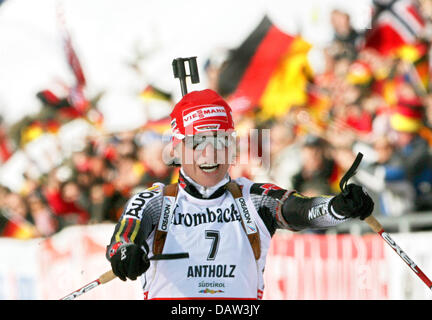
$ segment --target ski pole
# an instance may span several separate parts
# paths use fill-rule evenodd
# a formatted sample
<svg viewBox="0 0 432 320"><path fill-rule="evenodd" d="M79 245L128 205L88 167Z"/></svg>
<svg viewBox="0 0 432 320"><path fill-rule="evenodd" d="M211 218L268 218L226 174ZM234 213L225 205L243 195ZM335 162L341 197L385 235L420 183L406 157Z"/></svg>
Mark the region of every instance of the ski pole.
<svg viewBox="0 0 432 320"><path fill-rule="evenodd" d="M111 269L101 275L99 278L87 284L81 288L75 291L60 299L61 300L73 300L79 296L102 284L104 284L112 280L117 277L116 276ZM169 260L178 259L189 258L189 254L185 252L185 253L162 254L158 254L149 258L149 260Z"/></svg>
<svg viewBox="0 0 432 320"><path fill-rule="evenodd" d="M371 215L364 219L364 220L374 232L378 233L381 237L400 257L420 279L427 285L430 290L432 290L432 282L413 261L399 246L390 236L389 234L384 231L384 229L377 219ZM340 182L340 188L342 193L346 195L347 191L345 188L346 184L350 178L354 175L361 161L363 154L359 152L355 160L352 165L342 178Z"/></svg>
<svg viewBox="0 0 432 320"><path fill-rule="evenodd" d="M423 282L427 285L430 290L432 290L432 283L431 281L414 262L398 245L390 236L389 234L385 232L382 226L373 216L368 216L370 217L365 218L365 222L369 225L374 232L378 233L381 237L400 257Z"/></svg>

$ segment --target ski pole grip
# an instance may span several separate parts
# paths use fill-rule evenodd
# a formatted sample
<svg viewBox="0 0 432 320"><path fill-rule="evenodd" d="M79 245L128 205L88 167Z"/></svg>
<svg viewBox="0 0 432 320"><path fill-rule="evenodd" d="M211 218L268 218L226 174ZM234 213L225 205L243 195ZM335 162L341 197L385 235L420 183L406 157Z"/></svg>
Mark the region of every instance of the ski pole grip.
<svg viewBox="0 0 432 320"><path fill-rule="evenodd" d="M109 270L100 276L98 280L99 280L100 284L104 284L116 278L116 276L112 270Z"/></svg>
<svg viewBox="0 0 432 320"><path fill-rule="evenodd" d="M355 175L357 169L363 157L363 154L359 152L356 157L352 165L351 166L341 179L339 184L341 191L343 195L347 195L348 192L345 187L351 177Z"/></svg>
<svg viewBox="0 0 432 320"><path fill-rule="evenodd" d="M371 215L367 217L364 220L370 227L374 232L379 233L383 230L383 228L381 224L380 224L376 218Z"/></svg>

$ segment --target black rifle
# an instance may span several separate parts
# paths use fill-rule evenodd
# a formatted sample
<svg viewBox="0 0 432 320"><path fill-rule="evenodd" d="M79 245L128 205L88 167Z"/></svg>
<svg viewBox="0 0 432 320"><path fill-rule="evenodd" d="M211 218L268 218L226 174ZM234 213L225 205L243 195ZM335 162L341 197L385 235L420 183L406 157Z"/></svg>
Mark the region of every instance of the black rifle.
<svg viewBox="0 0 432 320"><path fill-rule="evenodd" d="M200 82L199 76L196 59L198 57L190 57L186 58L178 58L174 59L172 63L174 78L179 78L181 88L182 96L186 95L188 93L187 90L186 77L189 76L193 84ZM186 73L186 69L185 64L186 60L188 62L189 70L189 74Z"/></svg>

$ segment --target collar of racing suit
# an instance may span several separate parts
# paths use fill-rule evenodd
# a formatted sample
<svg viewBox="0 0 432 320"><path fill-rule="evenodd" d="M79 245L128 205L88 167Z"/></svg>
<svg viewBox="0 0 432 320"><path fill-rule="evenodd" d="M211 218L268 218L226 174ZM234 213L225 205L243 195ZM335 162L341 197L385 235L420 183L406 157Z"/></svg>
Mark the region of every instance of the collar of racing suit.
<svg viewBox="0 0 432 320"><path fill-rule="evenodd" d="M226 191L225 186L231 179L228 173L225 176L221 181L214 186L210 187L206 187L202 186L197 183L184 173L182 167L180 170L178 183L180 187L181 187L188 193L194 197L201 199L214 199L222 195Z"/></svg>

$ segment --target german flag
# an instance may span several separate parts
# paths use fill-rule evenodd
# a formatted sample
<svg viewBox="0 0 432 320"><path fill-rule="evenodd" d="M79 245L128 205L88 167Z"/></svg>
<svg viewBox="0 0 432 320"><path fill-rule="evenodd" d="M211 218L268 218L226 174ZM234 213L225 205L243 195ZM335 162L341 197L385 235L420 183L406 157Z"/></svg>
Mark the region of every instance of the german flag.
<svg viewBox="0 0 432 320"><path fill-rule="evenodd" d="M153 99L167 101L171 101L172 99L172 95L152 85L147 85L140 93L140 98L144 100L149 100Z"/></svg>
<svg viewBox="0 0 432 320"><path fill-rule="evenodd" d="M341 192L340 188L339 183L343 175L343 173L340 167L336 164L334 164L333 170L328 180L328 182L332 192L332 193L336 194Z"/></svg>
<svg viewBox="0 0 432 320"><path fill-rule="evenodd" d="M373 80L373 72L369 64L363 61L359 60L357 60L352 63L349 68L346 80L351 84L363 87L366 87L370 85Z"/></svg>
<svg viewBox="0 0 432 320"><path fill-rule="evenodd" d="M171 130L171 121L170 117L166 117L156 120L151 120L147 121L145 125L143 127L144 130L148 130L156 132L160 134L163 134L170 130Z"/></svg>
<svg viewBox="0 0 432 320"><path fill-rule="evenodd" d="M428 55L429 51L429 45L420 41L419 43L411 44L404 45L397 50L397 57L398 57L412 65L412 80L416 86L420 89L424 91L428 91L429 87L429 80L430 74L429 59Z"/></svg>
<svg viewBox="0 0 432 320"><path fill-rule="evenodd" d="M268 17L264 16L261 22L238 48L232 51L226 62L222 67L218 81L218 92L227 99L235 113L245 113L259 108L258 112L261 118L273 118L284 114L292 105L303 105L307 100L306 86L311 76L312 72L306 56L312 46L300 37L289 35L277 28Z"/></svg>
<svg viewBox="0 0 432 320"><path fill-rule="evenodd" d="M21 146L23 146L30 142L35 140L40 137L44 133L44 129L43 124L41 121L35 120L23 129L21 133Z"/></svg>
<svg viewBox="0 0 432 320"><path fill-rule="evenodd" d="M36 238L37 234L35 227L31 224L24 220L12 216L2 209L0 212L0 237L8 237L18 239L27 239Z"/></svg>
<svg viewBox="0 0 432 320"><path fill-rule="evenodd" d="M331 104L330 97L325 94L319 90L317 86L311 85L307 93L308 94L307 105L307 110L310 115L312 120L318 128L324 128L328 126L330 109L331 109Z"/></svg>

